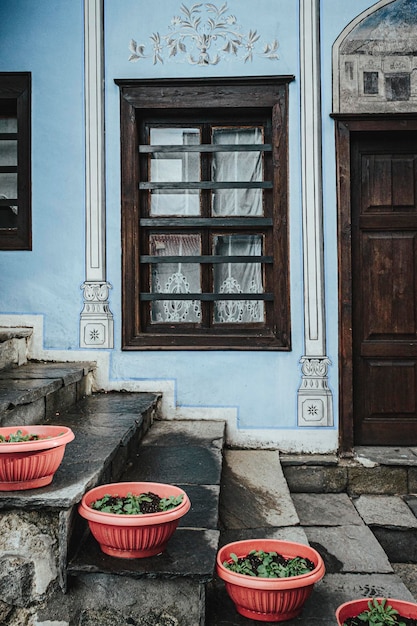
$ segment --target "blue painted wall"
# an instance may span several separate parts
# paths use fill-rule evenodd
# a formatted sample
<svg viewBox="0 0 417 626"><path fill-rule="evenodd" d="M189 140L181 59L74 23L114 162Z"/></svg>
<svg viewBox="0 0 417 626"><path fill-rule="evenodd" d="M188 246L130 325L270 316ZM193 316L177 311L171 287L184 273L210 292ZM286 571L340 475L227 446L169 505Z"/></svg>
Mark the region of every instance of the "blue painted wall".
<svg viewBox="0 0 417 626"><path fill-rule="evenodd" d="M0 312L5 313L41 313L45 315L45 347L76 348L78 343L78 319L82 301L80 288L84 271L84 189L83 72L83 11L81 2L68 0L51 1L45 0L1 0L0 5L0 71L32 71L32 188L33 252L0 252L1 283L0 290Z"/></svg>
<svg viewBox="0 0 417 626"><path fill-rule="evenodd" d="M144 55L152 54L151 36L155 33L166 36L180 14L181 0L159 0L156 12L153 3L138 0L105 0L105 54L107 277L113 288L110 294L110 306L115 322L115 349L111 351L111 379L131 380L144 379L175 380L177 405L201 407L231 406L237 408L240 428L296 429L297 391L301 378L299 360L304 351L301 204L300 198L298 0L227 0L227 14L231 26L245 33L256 30L260 38L254 45L253 60L245 62L236 55L226 55L215 65L194 65L182 54L169 58L166 48L159 51L164 62L154 64L152 57L129 62L131 40L144 45ZM239 76L294 74L296 79L290 86L290 250L292 341L292 352L121 352L120 148L119 143L119 91L113 79L120 78ZM83 11L83 0L0 0L0 71L32 71L32 105L33 252L0 252L0 313L44 315L44 348L60 350L79 350L79 315L82 308L81 285L85 278L85 261ZM331 47L337 36L355 16L372 4L369 0L322 0L321 28L323 120L325 268L328 354L333 362L329 372L329 384L334 395L335 422L337 423L338 354L336 213L334 131L331 118ZM271 60L262 55L263 45L279 41L278 60Z"/></svg>

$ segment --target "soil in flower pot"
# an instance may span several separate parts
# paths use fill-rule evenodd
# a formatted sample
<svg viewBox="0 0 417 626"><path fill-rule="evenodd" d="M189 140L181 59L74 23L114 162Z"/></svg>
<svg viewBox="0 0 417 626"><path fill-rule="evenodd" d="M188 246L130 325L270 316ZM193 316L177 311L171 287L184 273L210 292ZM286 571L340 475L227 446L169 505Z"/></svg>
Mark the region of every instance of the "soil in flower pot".
<svg viewBox="0 0 417 626"><path fill-rule="evenodd" d="M106 494L101 498L89 504L91 508L107 513L111 513L123 515L143 515L161 512L170 510L180 505L183 500L183 495L167 497L163 498L151 491L135 495L130 493L124 496Z"/></svg>
<svg viewBox="0 0 417 626"><path fill-rule="evenodd" d="M309 559L298 556L287 558L276 552L265 552L262 550L253 550L243 557L238 557L234 554L231 554L231 560L223 563L226 568L239 574L269 578L285 578L309 573L315 569L315 564Z"/></svg>

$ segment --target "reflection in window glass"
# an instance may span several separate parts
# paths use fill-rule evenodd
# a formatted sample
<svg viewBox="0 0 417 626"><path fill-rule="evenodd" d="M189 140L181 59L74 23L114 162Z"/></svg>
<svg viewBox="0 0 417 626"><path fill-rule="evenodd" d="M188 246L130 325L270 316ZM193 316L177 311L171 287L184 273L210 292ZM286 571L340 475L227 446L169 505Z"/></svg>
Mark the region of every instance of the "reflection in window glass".
<svg viewBox="0 0 417 626"><path fill-rule="evenodd" d="M0 115L0 133L16 133L18 128L17 123L17 118L15 117L3 116Z"/></svg>
<svg viewBox="0 0 417 626"><path fill-rule="evenodd" d="M17 140L0 140L0 166L17 166Z"/></svg>
<svg viewBox="0 0 417 626"><path fill-rule="evenodd" d="M169 262L152 264L151 285L151 293L201 293L201 273L199 263L193 263ZM194 300L160 300L151 303L151 323L196 323L200 321L201 315L201 308L200 301ZM201 256L201 236L196 234L154 234L149 237L150 254L154 256Z"/></svg>
<svg viewBox="0 0 417 626"><path fill-rule="evenodd" d="M0 173L0 198L6 198L17 199L17 173Z"/></svg>
<svg viewBox="0 0 417 626"><path fill-rule="evenodd" d="M236 151L234 152L218 152L213 155L213 180L217 182L254 182L263 180L263 164L262 153L257 151L244 152ZM263 202L262 189L232 189L216 190L213 196L213 216L258 216L263 215ZM248 144L263 144L263 135L262 128L213 128L213 144L227 144L231 145Z"/></svg>
<svg viewBox="0 0 417 626"><path fill-rule="evenodd" d="M150 154L150 181L156 183L168 183L197 182L201 180L200 165L200 154L196 152L185 153L181 152L155 152ZM173 189L151 190L151 202L150 209L151 215L160 216L164 215L187 216L200 214L200 190L192 190L176 189L173 185ZM200 129L184 128L166 128L152 128L150 132L150 143L155 146L196 145L200 144Z"/></svg>
<svg viewBox="0 0 417 626"><path fill-rule="evenodd" d="M220 263L213 265L214 279L214 292L219 293L235 294L244 293L264 293L261 263ZM262 300L220 300L215 302L214 313L214 323L255 323L264 322L264 304ZM230 236L218 236L213 239L214 255L225 256L262 256L262 235L232 235Z"/></svg>

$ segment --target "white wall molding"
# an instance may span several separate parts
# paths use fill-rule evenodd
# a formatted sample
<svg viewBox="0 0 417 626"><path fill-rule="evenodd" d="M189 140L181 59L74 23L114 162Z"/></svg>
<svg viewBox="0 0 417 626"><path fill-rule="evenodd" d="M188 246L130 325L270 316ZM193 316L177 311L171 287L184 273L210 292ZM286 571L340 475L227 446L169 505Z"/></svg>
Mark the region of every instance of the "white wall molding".
<svg viewBox="0 0 417 626"><path fill-rule="evenodd" d="M86 241L86 273L85 280L81 287L84 292L84 305L80 318L80 348L113 348L113 317L109 305L109 284L106 279L105 196L105 156L104 133L104 25L103 0L84 0L84 31L85 105L85 125Z"/></svg>
<svg viewBox="0 0 417 626"><path fill-rule="evenodd" d="M301 166L303 236L304 284L304 330L305 354L302 358L302 380L298 393L298 426L331 426L333 422L332 396L327 384L327 369L330 361L326 355L323 242L322 161L321 146L320 43L320 29L319 0L300 0L300 60Z"/></svg>

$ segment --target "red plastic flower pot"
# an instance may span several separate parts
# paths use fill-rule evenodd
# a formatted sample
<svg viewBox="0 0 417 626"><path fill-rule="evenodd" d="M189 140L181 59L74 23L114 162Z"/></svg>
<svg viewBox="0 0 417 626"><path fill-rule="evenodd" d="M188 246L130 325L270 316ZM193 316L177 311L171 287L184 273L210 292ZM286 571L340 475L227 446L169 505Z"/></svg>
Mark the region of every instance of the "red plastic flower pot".
<svg viewBox="0 0 417 626"><path fill-rule="evenodd" d="M338 626L342 626L347 619L357 617L362 612L368 609L368 605L369 601L375 598L369 598L354 599L339 606L336 611L336 615ZM388 598L386 604L397 610L402 617L417 620L417 604L401 600ZM384 598L376 598L379 602Z"/></svg>
<svg viewBox="0 0 417 626"><path fill-rule="evenodd" d="M34 425L32 426L12 426L0 428L0 435L6 438L20 430L23 436L31 434L41 437L35 440L16 442L0 442L0 491L24 490L42 487L51 483L54 475L64 456L66 444L74 439L74 434L70 428L60 426Z"/></svg>
<svg viewBox="0 0 417 626"><path fill-rule="evenodd" d="M218 553L216 567L218 576L224 580L227 592L234 603L238 613L253 620L268 622L278 622L285 621L295 618L301 611L306 601L311 594L314 584L323 578L325 571L324 563L319 553L308 545L288 541L269 539L252 539L230 543L221 548ZM316 566L311 572L302 575L284 578L267 578L244 575L233 572L224 566L224 562L232 561L230 556L233 552L238 558L245 557L251 550L270 552L276 552L288 559L298 556L310 559Z"/></svg>
<svg viewBox="0 0 417 626"><path fill-rule="evenodd" d="M81 516L87 519L91 533L98 542L102 551L109 555L122 558L142 558L157 555L164 551L168 542L178 525L180 518L186 514L190 508L191 504L187 494L180 488L169 484L145 482L122 482L102 485L87 492L84 496L79 506L79 512ZM131 515L107 513L91 508L90 504L106 495L123 497L131 493L137 495L148 492L152 492L163 498L182 495L183 499L179 505L172 509L155 513Z"/></svg>

